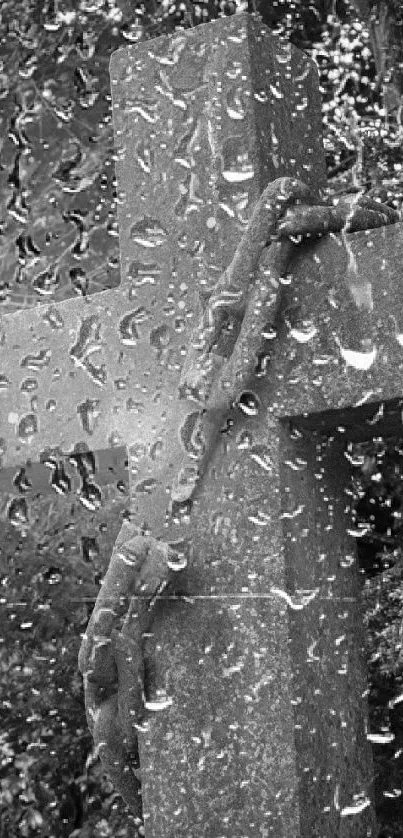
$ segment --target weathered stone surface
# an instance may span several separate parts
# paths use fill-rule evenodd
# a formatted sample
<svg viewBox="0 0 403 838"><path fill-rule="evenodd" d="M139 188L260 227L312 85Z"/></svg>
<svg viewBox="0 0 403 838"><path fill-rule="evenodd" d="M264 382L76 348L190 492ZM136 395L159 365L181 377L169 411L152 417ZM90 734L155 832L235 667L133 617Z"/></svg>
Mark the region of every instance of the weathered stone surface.
<svg viewBox="0 0 403 838"><path fill-rule="evenodd" d="M283 602L274 596L248 598L241 593L183 602L160 610L160 624L154 627L162 641L161 657L167 655L163 678L170 695L176 699L169 715L153 714L149 732L142 735L140 756L143 775L143 794L146 835L257 835L262 834L299 835L299 816L292 707L290 689L286 609Z"/></svg>
<svg viewBox="0 0 403 838"><path fill-rule="evenodd" d="M149 730L140 736L146 836L251 836L375 835L371 796L371 756L365 736L365 679L362 664L356 568L350 558L355 547L347 535L343 483L330 480L321 506L311 489L321 468L308 437L298 449L297 462L289 429L279 421L288 416L286 380L281 391L283 366L292 377L294 347L281 326L268 375L252 386L260 407L251 415L233 414L231 427L223 436L188 518L171 519L167 497L181 452L177 434L187 417L169 374L175 337L166 338L160 357L164 375L156 379L161 419L153 430L158 456L139 456L133 480L132 508L145 530L175 542L185 539L191 544L191 560L182 592L187 598L162 604L146 651L154 662L156 679L174 700L171 708L150 718ZM177 313L182 294L184 317L191 325L199 315L201 300L232 256L243 223L239 210L245 200L245 212L268 179L289 173L296 146L312 124L316 93L297 103L288 87L289 100L274 76L290 81L292 55L285 56L267 33L263 38L266 66L261 61L260 35L248 20L239 19L224 32L222 23L115 55L111 67L120 161L117 168L120 187L124 186L120 217L122 266L125 276L138 269L139 247L166 247L167 258L159 257L163 270L170 259L174 285L159 285L159 304ZM234 144L227 102L243 102L244 90L232 93L230 80L245 77L247 87L258 67L270 97L256 120L250 107L240 119ZM310 131L298 148L294 170L313 187L322 186L321 154ZM136 148L153 140L155 178L141 179L141 215L129 197L140 187ZM258 147L256 137L287 136L296 112L303 113L305 129L300 123L289 143L281 143L282 165L277 168L273 146ZM145 102L145 78L154 80L154 89L166 96L155 130L143 123L151 120L153 85L147 87L150 98ZM179 205L175 168L186 147L190 176L182 180ZM201 58L193 75L188 71L187 48ZM324 246L321 268L325 276L335 276L332 261L325 263ZM188 332L185 326L177 366L182 366ZM318 168L304 167L314 146ZM297 537L283 525L296 516ZM339 477L345 473L333 454L332 465ZM307 546L299 552L290 546L296 538ZM338 344L332 354L345 369ZM192 445L190 433L182 428L183 442ZM312 521L317 521L317 539L311 538ZM284 605L291 594L291 617ZM181 83L187 85L186 111ZM131 100L121 92L125 81ZM139 216L150 220L140 229Z"/></svg>
<svg viewBox="0 0 403 838"><path fill-rule="evenodd" d="M193 317L198 314L200 299L229 262L253 204L267 182L281 174L295 174L314 187L324 186L324 169L320 131L320 104L314 67L302 53L280 43L247 14L176 36L115 53L111 67L118 154L117 168L121 206L119 215L122 262L122 283L119 289L15 314L3 317L0 326L1 364L0 375L2 457L3 465L18 463L28 453L33 459L48 445L67 450L77 441L87 440L94 449L126 442L134 445L134 462L150 446L164 471L170 467L157 439L188 408L178 404L175 394ZM128 211L124 193L136 196L136 206Z"/></svg>
<svg viewBox="0 0 403 838"><path fill-rule="evenodd" d="M403 225L398 223L377 230L345 236L331 236L314 245L312 252L305 246L291 268L293 279L286 301L289 310L284 329L284 337L288 346L287 357L277 371L278 391L273 405L280 415L319 411L399 398L403 391L403 292L400 266L403 253Z"/></svg>

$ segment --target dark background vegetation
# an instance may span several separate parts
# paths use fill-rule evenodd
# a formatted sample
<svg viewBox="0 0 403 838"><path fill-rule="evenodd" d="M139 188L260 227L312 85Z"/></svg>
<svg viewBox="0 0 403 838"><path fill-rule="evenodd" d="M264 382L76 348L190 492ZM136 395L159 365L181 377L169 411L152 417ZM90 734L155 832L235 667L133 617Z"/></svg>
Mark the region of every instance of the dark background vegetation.
<svg viewBox="0 0 403 838"><path fill-rule="evenodd" d="M266 2L122 0L1 0L0 15L0 313L109 288L119 283L118 237L108 65L111 52L116 48L244 10L260 11L266 24L312 55L319 66L323 104L323 128L330 194L371 188L400 210L403 197L403 148L401 111L403 84L403 8L400 0L289 0ZM49 480L23 469L12 475L0 472L0 562L2 625L0 653L1 708L0 761L0 831L2 836L135 837L135 825L93 756L84 716L82 686L77 669L77 649L127 505L127 484L124 459L104 467L96 456L82 451L63 466L44 454L42 468ZM353 504L363 575L363 593L370 686L371 727L381 741L375 743L378 812L385 836L403 836L402 780L403 704L397 700L403 689L402 628L403 574L401 560L401 453L398 441L392 440L353 450Z"/></svg>

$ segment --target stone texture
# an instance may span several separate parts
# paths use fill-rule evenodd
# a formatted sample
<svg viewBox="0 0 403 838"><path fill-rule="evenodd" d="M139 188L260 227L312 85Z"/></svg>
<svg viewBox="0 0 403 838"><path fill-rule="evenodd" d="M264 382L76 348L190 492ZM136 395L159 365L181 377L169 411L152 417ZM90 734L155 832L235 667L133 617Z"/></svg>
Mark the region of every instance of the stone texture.
<svg viewBox="0 0 403 838"><path fill-rule="evenodd" d="M128 445L133 521L168 541L191 543L191 559L180 599L163 601L147 651L174 704L153 717L140 742L147 838L231 838L322 838L329 835L359 838L376 834L371 798L371 756L365 737L365 681L354 545L346 530L344 487L347 480L344 446L351 435L379 434L399 420L402 385L402 340L398 318L403 240L401 225L301 246L292 265L293 282L284 289L284 304L275 341L267 341L268 373L252 383L257 411L232 413L190 514L171 518L167 496L184 446L192 443L183 426L190 407L178 399L177 387L191 332L206 295L230 260L255 200L268 181L284 174L296 174L318 191L325 184L316 70L302 54L280 43L251 16L241 15L117 52L111 62L120 209L121 287L85 299L6 316L1 321L0 399L4 402L0 429L4 466L16 465L52 446L66 452L81 441L95 449ZM380 401L390 399L376 425L371 424Z"/></svg>
<svg viewBox="0 0 403 838"><path fill-rule="evenodd" d="M161 681L176 700L172 712L155 714L151 720L149 732L142 734L140 755L144 787L143 794L146 835L214 835L218 837L233 835L299 835L299 811L287 642L286 609L282 601L273 596L247 598L240 594L166 604L161 610L155 629L161 645L161 658L154 652L153 659L160 663Z"/></svg>
<svg viewBox="0 0 403 838"><path fill-rule="evenodd" d="M116 52L111 63L120 210L119 215L122 279L120 288L57 305L40 305L32 311L3 316L0 323L0 344L3 350L0 374L0 397L3 403L1 434L4 465L19 463L26 453L35 459L48 444L66 451L75 441L89 441L94 449L126 442L133 445L134 466L152 448L156 469L169 474L170 462L158 442L168 432L171 416L176 424L188 407L178 404L175 394L192 324L199 313L201 301L231 259L240 232L245 226L254 202L267 182L282 174L295 174L317 189L325 183L320 127L320 105L315 68L303 54L280 43L250 15L241 15L176 35ZM135 206L127 209L127 197L136 195Z"/></svg>
<svg viewBox="0 0 403 838"><path fill-rule="evenodd" d="M143 528L175 543L189 542L192 557L179 600L162 604L147 649L158 685L174 698L168 711L152 717L140 740L146 836L255 836L375 835L371 795L371 753L365 737L365 677L363 672L356 568L349 558L355 548L347 536L343 485L330 486L319 513L316 493L300 499L301 483L316 483L317 456L302 457L294 481L292 441L279 420L288 415L287 383L280 392L283 365L292 378L295 350L281 323L269 373L253 390L260 404L255 416L234 414L211 463L210 470L194 500L190 516L169 516L167 495L181 454L177 432L182 426L182 441L193 444L183 425L187 415L167 374L169 350L157 385L162 420L154 438L159 456L139 456L133 475L132 508ZM177 314L180 302L191 325L206 294L230 260L251 204L268 180L293 171L317 189L323 185L323 158L314 127L318 112L313 70L301 55L284 49L249 16L187 33L115 54L111 68L119 158L117 168L119 185L123 190L120 218L122 268L125 276L139 270L139 247L164 247L159 264L171 263L168 282L157 303ZM141 177L136 161L137 150L147 143L154 155L155 179ZM288 546L284 524L296 516L298 537L307 547L302 556ZM139 238L139 213L129 196L140 192L143 218L148 219ZM144 104L160 116L150 134ZM316 520L327 536L311 539L311 523ZM177 367L182 367L188 333L185 326ZM164 99L159 109L150 84L145 100L145 78ZM322 275L334 277L333 264L321 260ZM188 51L201 60L190 70ZM291 298L286 303L297 315L297 303ZM179 175L185 149L185 176ZM290 466L282 464L291 448ZM289 617L285 603L293 595ZM309 277L310 254L304 275Z"/></svg>
<svg viewBox="0 0 403 838"><path fill-rule="evenodd" d="M285 300L288 313L282 328L288 345L287 358L280 361L276 374L278 390L272 406L278 415L325 411L331 408L366 405L373 404L376 413L376 402L397 399L402 395L403 329L403 291L400 279L400 266L403 244L403 224L397 223L377 230L327 238L311 247L303 246L290 269L293 279ZM352 412L350 417L356 422L358 417Z"/></svg>

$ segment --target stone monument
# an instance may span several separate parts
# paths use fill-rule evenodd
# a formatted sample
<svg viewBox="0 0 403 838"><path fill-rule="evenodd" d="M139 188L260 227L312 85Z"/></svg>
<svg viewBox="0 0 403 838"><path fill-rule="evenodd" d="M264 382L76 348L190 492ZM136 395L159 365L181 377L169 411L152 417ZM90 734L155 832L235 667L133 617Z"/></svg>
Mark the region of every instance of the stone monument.
<svg viewBox="0 0 403 838"><path fill-rule="evenodd" d="M401 291L398 268L403 251L402 226L397 223L367 232L333 234L296 246L281 285L281 302L273 321L266 324L252 379L222 423L206 471L189 496L172 490L181 463L198 457L197 409L191 410L181 386L192 335L224 270L230 265L257 201L271 181L288 177L305 183L319 203L325 181L316 68L304 54L277 39L254 16L242 14L115 52L111 60L121 256L121 287L80 300L4 316L2 326L5 372L9 372L3 465L13 465L51 445L65 452L84 436L95 449L127 444L131 482L130 521L120 538L156 539L168 554L187 558L172 594L159 590L158 561L154 581L157 592L144 650L145 662L156 697L166 696L159 713L152 698L138 738L144 824L146 838L227 838L339 836L376 836L371 753L367 737L366 683L355 549L347 512L348 442L391 431L401 423L402 357ZM215 350L219 363L226 363L242 328L244 311L231 305ZM36 361L39 413L26 414L21 394L22 354ZM49 382L49 369L67 364L68 376ZM41 409L50 387L58 409L51 413ZM124 396L115 382L125 380Z"/></svg>

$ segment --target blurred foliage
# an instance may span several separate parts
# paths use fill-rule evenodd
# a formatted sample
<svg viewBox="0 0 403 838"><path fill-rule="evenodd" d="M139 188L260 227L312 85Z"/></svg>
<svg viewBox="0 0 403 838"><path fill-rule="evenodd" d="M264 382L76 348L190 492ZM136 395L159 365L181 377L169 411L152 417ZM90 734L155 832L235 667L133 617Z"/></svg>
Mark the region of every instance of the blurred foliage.
<svg viewBox="0 0 403 838"><path fill-rule="evenodd" d="M386 185L391 201L400 208L403 178L401 110L388 108L385 78L380 79L374 56L370 22L357 18L357 11L344 0L309 1L279 0L270 4L256 0L210 0L202 1L60 0L3 0L0 12L2 59L0 66L1 131L0 156L0 313L75 295L84 295L119 284L118 237L116 218L113 136L111 118L108 66L111 52L120 46L203 23L216 17L247 10L259 10L267 25L312 55L320 70L325 151L332 191Z"/></svg>
<svg viewBox="0 0 403 838"><path fill-rule="evenodd" d="M0 674L2 686L0 752L0 836L65 836L76 834L83 838L101 835L134 838L137 834L133 820L91 752L92 740L85 719L82 680L77 667L78 649L127 506L128 482L120 478L112 482L114 469L110 468L109 484L98 486L99 476L95 468L90 485L86 478L80 488L74 475L62 491L55 491L55 482L39 492L35 483L17 498L24 500L24 515L21 504L17 513L14 494L3 490L0 494L0 545L1 608L4 615L0 652ZM63 462L64 473L69 476L69 463ZM89 485L95 488L90 502Z"/></svg>
<svg viewBox="0 0 403 838"><path fill-rule="evenodd" d="M386 564L389 560L392 567L365 581L363 593L363 604L369 684L369 711L371 732L376 736L372 742L375 773L375 791L376 807L379 825L383 828L380 835L389 838L400 836L403 822L403 649L403 552L400 547L388 555L382 555Z"/></svg>
<svg viewBox="0 0 403 838"><path fill-rule="evenodd" d="M403 195L403 150L401 117L403 14L400 0L247 0L27 0L2 0L0 11L0 313L113 287L119 284L118 237L108 65L111 52L122 46L242 11L260 11L267 25L312 55L319 68L323 107L323 129L330 193L377 186L390 203L400 209ZM124 499L115 488L104 492L102 508L95 511L54 494L38 498L30 505L30 526L24 529L24 514L15 514L13 522L3 513L11 498L3 497L0 563L3 608L6 614L0 655L2 702L0 832L12 838L19 836L135 837L135 825L91 754L91 743L84 718L82 688L77 669L77 649L119 528ZM402 835L393 824L402 823L401 802L402 772L399 751L403 749L399 696L402 690L401 645L401 609L403 586L399 548L401 476L385 474L385 455L378 450L361 455L366 464L356 485L357 522L371 521L365 538L367 558L382 575L369 575L363 589L371 686L371 722L375 729L393 731L395 740L376 747L378 805L387 835Z"/></svg>
<svg viewBox="0 0 403 838"><path fill-rule="evenodd" d="M402 835L401 826L403 822L403 558L403 448L400 440L375 438L373 442L352 445L348 455L352 466L353 532L357 537L358 556L363 577L362 597L369 684L369 713L374 757L376 806L378 819L381 829L380 838L394 838Z"/></svg>

